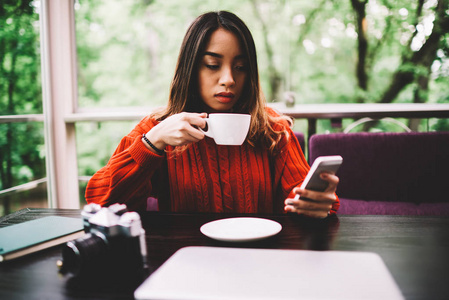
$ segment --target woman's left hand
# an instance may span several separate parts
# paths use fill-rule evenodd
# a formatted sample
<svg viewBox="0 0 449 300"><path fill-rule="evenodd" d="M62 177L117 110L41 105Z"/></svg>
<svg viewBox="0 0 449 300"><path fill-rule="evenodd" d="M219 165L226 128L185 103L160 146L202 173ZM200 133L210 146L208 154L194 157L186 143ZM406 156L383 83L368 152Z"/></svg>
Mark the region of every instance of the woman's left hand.
<svg viewBox="0 0 449 300"><path fill-rule="evenodd" d="M293 191L296 195L296 197L286 199L284 208L286 212L291 212L317 218L324 218L328 216L334 202L337 202L336 189L340 179L335 175L323 172L319 176L324 180L330 183L324 192L319 192L310 190L302 189L298 187L293 189Z"/></svg>

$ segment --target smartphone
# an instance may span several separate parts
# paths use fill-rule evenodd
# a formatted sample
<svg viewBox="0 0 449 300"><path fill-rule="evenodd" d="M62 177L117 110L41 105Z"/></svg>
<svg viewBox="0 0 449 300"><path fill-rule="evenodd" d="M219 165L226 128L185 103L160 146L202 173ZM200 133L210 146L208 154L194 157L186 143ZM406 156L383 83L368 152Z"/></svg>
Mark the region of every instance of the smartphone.
<svg viewBox="0 0 449 300"><path fill-rule="evenodd" d="M328 182L321 179L320 176L321 173L324 172L335 174L341 165L343 161L342 157L338 155L334 156L323 156L317 157L311 167L304 181L301 186L301 188L316 191L322 192L328 187Z"/></svg>

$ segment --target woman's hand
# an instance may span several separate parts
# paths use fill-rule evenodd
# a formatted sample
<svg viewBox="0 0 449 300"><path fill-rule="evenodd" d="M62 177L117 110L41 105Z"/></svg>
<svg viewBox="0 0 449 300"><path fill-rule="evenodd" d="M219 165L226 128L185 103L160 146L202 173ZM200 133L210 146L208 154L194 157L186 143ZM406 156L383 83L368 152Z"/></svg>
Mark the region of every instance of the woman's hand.
<svg viewBox="0 0 449 300"><path fill-rule="evenodd" d="M286 212L292 212L311 217L319 218L323 218L327 217L333 205L337 200L335 192L340 179L335 175L323 172L319 176L330 184L324 192L319 192L298 188L294 188L293 191L297 196L294 198L287 198L285 201L285 206L284 208Z"/></svg>
<svg viewBox="0 0 449 300"><path fill-rule="evenodd" d="M206 135L197 128L204 128L206 124L205 118L207 117L207 113L189 113L184 112L173 115L162 121L151 129L146 135L153 145L159 149L165 149L167 145L176 146L180 146L200 141Z"/></svg>

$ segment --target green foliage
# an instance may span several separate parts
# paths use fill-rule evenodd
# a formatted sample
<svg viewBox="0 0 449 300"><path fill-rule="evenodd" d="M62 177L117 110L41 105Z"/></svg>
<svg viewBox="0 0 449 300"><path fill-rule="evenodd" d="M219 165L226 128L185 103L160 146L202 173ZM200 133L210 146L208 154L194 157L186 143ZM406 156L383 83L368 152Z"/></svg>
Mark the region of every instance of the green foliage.
<svg viewBox="0 0 449 300"><path fill-rule="evenodd" d="M40 78L40 68L38 15L35 11L31 1L16 1L9 0L1 2L0 11L0 114L19 114L42 113L42 102ZM15 124L0 124L0 189L6 188L45 176L45 159L42 151L43 145L43 125L39 123L19 123Z"/></svg>
<svg viewBox="0 0 449 300"><path fill-rule="evenodd" d="M222 9L233 11L243 18L253 33L258 51L262 86L269 100L282 101L284 92L295 91L299 103L325 103L356 102L362 99L367 102L377 102L385 91L395 71L412 71L416 76L428 74L427 68L412 64L402 64L402 58L412 56L411 43L417 48L430 33L435 8L430 2L425 5L421 17L417 17L417 1L368 1L366 8L366 18L368 49L366 70L369 82L369 90L359 91L355 69L357 58L357 31L354 11L349 1L335 1L323 0L314 2L269 0L225 1L183 1L181 11L178 1L134 1L124 2L83 0L76 14L77 18L78 58L80 65L80 93L82 106L157 106L165 104L178 52L186 27L197 16L206 11ZM447 71L447 38L445 34L441 55L436 60L445 61L441 66ZM281 86L278 91L273 80L273 72L281 78ZM403 102L413 102L408 93L400 96ZM419 30L425 34L417 33L415 25L419 25Z"/></svg>
<svg viewBox="0 0 449 300"><path fill-rule="evenodd" d="M1 173L0 189L6 188L31 181L32 180L41 178L46 176L45 169L45 158L43 130L43 123L26 123L0 124L0 139L1 163L0 167ZM12 138L7 135L7 132L13 132Z"/></svg>
<svg viewBox="0 0 449 300"><path fill-rule="evenodd" d="M0 12L0 79L0 114L11 114L42 113L42 106L39 71L40 69L39 46L38 21L38 15L34 13L33 7L30 5L30 1L6 1L1 5Z"/></svg>

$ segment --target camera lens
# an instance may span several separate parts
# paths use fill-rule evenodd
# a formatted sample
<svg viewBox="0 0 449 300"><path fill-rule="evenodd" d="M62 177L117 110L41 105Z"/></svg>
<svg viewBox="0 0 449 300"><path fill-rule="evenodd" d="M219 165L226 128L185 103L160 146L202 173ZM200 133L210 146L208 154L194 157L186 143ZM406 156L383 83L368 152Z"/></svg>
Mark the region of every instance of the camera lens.
<svg viewBox="0 0 449 300"><path fill-rule="evenodd" d="M63 263L61 270L62 274L70 273L77 275L84 273L94 265L97 265L99 261L101 261L107 253L107 245L104 239L97 235L89 233L78 239L68 242L64 247L62 251Z"/></svg>

